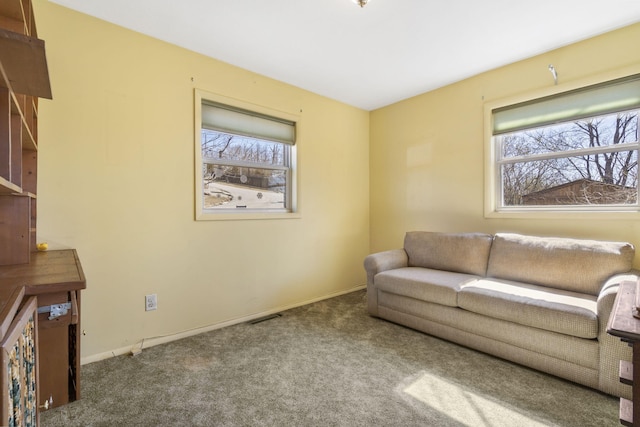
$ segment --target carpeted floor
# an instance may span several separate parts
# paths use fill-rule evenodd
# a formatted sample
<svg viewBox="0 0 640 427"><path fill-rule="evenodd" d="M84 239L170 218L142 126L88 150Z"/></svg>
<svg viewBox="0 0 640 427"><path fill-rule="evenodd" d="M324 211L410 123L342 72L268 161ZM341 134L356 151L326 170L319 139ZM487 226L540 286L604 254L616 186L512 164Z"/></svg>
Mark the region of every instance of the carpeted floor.
<svg viewBox="0 0 640 427"><path fill-rule="evenodd" d="M284 312L282 316L257 324L240 324L147 349L137 356L123 356L83 366L82 400L42 413L41 426L413 426L576 426L618 426L618 399L391 323L366 315L365 292L359 291Z"/></svg>

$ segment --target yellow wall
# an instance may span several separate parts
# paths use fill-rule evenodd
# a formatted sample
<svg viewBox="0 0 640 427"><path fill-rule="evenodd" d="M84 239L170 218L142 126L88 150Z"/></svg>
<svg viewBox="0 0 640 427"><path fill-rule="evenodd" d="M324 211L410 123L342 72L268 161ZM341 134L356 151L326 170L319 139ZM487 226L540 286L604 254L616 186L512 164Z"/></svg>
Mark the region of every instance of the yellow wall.
<svg viewBox="0 0 640 427"><path fill-rule="evenodd" d="M561 219L522 219L484 218L484 170L483 109L485 104L531 92L544 91L555 84L547 65L554 64L561 83L567 85L580 81L600 81L602 77L640 66L640 50L637 45L640 38L640 24L638 24L494 70L375 111L371 112L370 173L371 201L371 250L376 251L401 246L404 233L409 230L502 232L507 231L541 235L552 235L630 241L640 248L640 222L637 214L626 218L586 215ZM637 254L636 265L640 264Z"/></svg>
<svg viewBox="0 0 640 427"><path fill-rule="evenodd" d="M51 249L76 247L87 277L87 290L82 294L83 362L126 351L147 338L179 334L300 304L353 289L365 283L362 261L369 249L369 113L107 23L42 0L34 0L39 37L45 40L54 100L41 100L39 122L38 240L48 241ZM300 116L298 152L301 219L226 221L194 221L194 87ZM144 295L158 293L158 311L144 312Z"/></svg>
<svg viewBox="0 0 640 427"><path fill-rule="evenodd" d="M54 248L77 248L89 282L82 301L83 362L95 360L136 347L144 339L152 343L201 330L347 291L365 283L362 260L370 252L401 246L406 230L516 232L632 241L640 247L640 221L608 218L534 219L489 219L484 216L484 171L483 108L486 103L547 88L554 83L547 67L554 63L562 83L594 79L640 64L640 24L522 61L369 113L60 7L45 0L34 0L39 35L46 43L54 101L41 100L39 126L38 238ZM194 194L193 93L194 87L299 116L300 219L194 222ZM159 310L144 313L144 294L158 293Z"/></svg>

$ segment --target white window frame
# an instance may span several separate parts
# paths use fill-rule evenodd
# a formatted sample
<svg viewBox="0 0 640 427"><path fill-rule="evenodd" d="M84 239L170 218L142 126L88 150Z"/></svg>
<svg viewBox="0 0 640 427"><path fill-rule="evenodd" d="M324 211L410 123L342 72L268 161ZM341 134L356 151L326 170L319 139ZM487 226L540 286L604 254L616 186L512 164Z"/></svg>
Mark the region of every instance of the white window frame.
<svg viewBox="0 0 640 427"><path fill-rule="evenodd" d="M503 108L580 89L601 83L640 74L640 66L633 66L619 70L566 84L560 84L550 87L491 102L485 102L484 107L484 213L485 218L547 219L609 219L636 220L640 219L640 207L636 206L629 207L593 206L533 206L501 207L502 187L500 172L500 167L505 161L501 159L498 145L493 134L494 124L494 111ZM622 150L635 149L636 143L618 149ZM597 151L598 149L586 149L584 154L588 151ZM557 155L554 153L549 153L549 158ZM559 152L557 157L567 157ZM611 152L611 148L604 150ZM518 159L509 159L510 162Z"/></svg>
<svg viewBox="0 0 640 427"><path fill-rule="evenodd" d="M288 169L288 190L285 196L287 208L270 210L253 209L243 210L225 210L205 209L203 201L204 186L202 172L202 166L205 161L202 155L202 103L210 102L221 105L225 105L240 110L249 111L263 116L276 118L294 123L298 133L301 121L299 116L202 90L194 89L194 135L195 159L194 163L195 197L195 217L196 221L205 220L241 220L264 219L292 219L301 217L298 199L298 169L297 165L298 141L290 146L290 155ZM257 165L252 163L245 166L272 169L284 169L277 166ZM225 164L230 162L221 159L216 161L217 164ZM239 162L233 162L234 166Z"/></svg>

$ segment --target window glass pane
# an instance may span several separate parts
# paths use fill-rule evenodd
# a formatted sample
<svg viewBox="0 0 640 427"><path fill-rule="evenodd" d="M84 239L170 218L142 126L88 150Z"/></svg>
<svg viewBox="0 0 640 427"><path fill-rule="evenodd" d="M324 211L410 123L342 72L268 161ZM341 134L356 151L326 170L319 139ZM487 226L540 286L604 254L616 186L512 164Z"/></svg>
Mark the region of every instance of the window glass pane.
<svg viewBox="0 0 640 427"><path fill-rule="evenodd" d="M540 154L610 146L618 144L638 142L638 110L616 114L612 114L573 122L552 125L513 133L500 137L502 159L516 157Z"/></svg>
<svg viewBox="0 0 640 427"><path fill-rule="evenodd" d="M283 209L287 206L285 200L287 171L270 169L213 164L204 164L203 169L204 197L204 209Z"/></svg>
<svg viewBox="0 0 640 427"><path fill-rule="evenodd" d="M212 159L231 161L249 162L266 165L285 166L287 157L284 153L290 148L286 144L262 140L254 138L216 131L203 129L201 146L202 150L202 156L205 161L209 161Z"/></svg>
<svg viewBox="0 0 640 427"><path fill-rule="evenodd" d="M603 153L535 161L529 161L504 164L501 167L503 206L603 205L637 205L638 165L638 150L627 151Z"/></svg>

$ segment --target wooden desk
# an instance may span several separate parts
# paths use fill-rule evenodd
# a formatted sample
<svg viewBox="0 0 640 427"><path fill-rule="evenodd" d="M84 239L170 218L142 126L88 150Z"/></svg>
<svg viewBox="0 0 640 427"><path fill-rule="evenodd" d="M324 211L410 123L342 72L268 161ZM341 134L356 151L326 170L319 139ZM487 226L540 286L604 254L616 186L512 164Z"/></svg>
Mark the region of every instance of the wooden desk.
<svg viewBox="0 0 640 427"><path fill-rule="evenodd" d="M17 265L0 266L0 340L4 337L16 314L22 300L31 296L36 296L38 309L37 336L39 376L39 407L52 400L50 407L59 406L80 398L80 290L86 289L86 280L76 251L72 249L31 253L30 263ZM71 305L67 313L57 312L42 312L53 305Z"/></svg>
<svg viewBox="0 0 640 427"><path fill-rule="evenodd" d="M636 286L636 282L623 282L620 286L608 324L607 332L612 335L620 338L624 341L628 342L633 349L633 353L632 362L620 361L620 381L624 383L632 386L632 401L622 398L620 400L620 423L626 426L640 426L640 319L636 318L632 315L632 311L635 300Z"/></svg>

